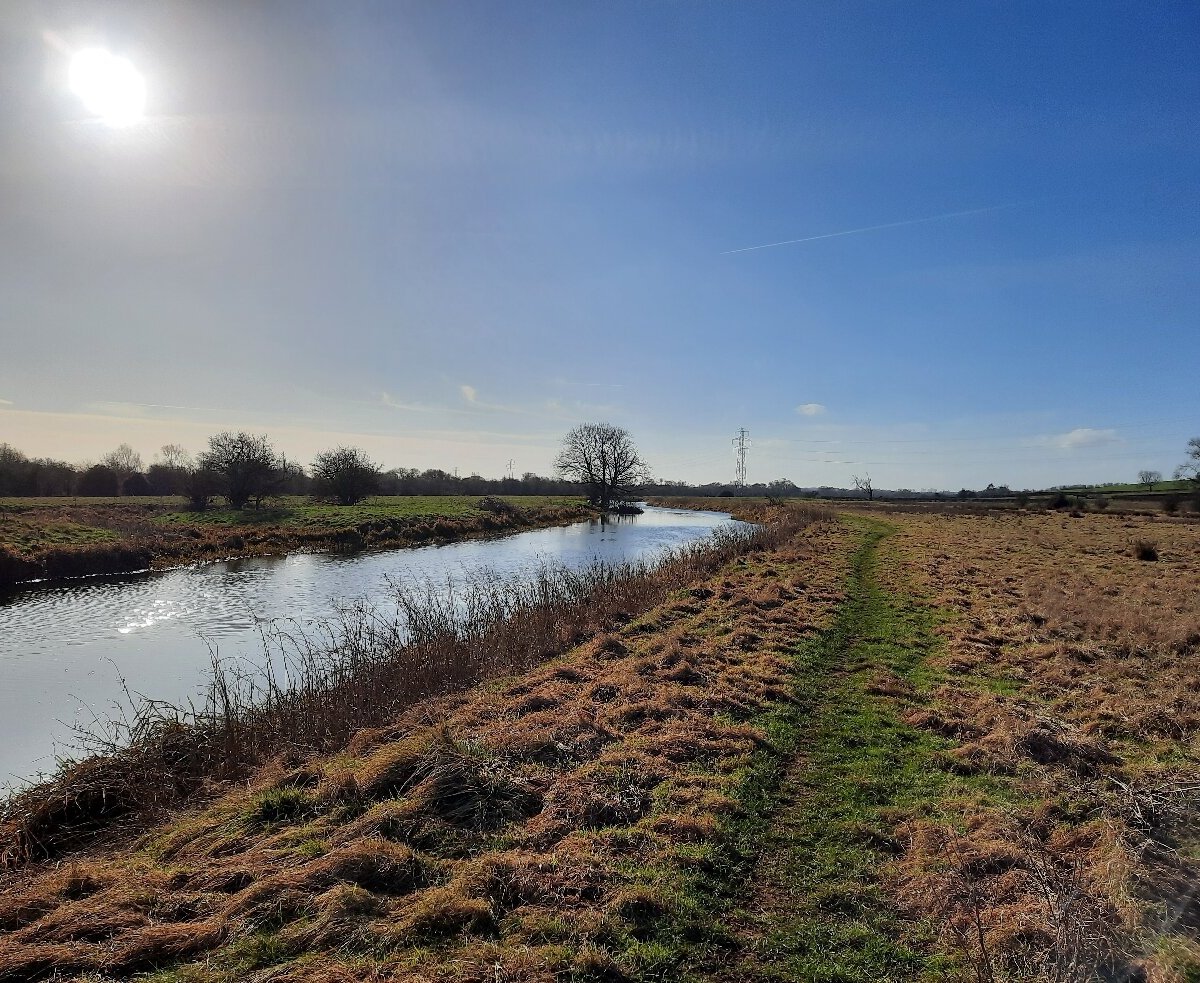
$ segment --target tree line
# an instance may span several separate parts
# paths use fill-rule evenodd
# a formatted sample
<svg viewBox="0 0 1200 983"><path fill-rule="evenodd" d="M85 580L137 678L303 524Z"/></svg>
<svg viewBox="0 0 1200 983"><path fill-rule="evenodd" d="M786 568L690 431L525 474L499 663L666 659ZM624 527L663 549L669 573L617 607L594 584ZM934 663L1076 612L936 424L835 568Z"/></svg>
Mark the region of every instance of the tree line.
<svg viewBox="0 0 1200 983"><path fill-rule="evenodd" d="M438 469L383 468L359 448L341 446L319 453L307 468L279 453L266 435L227 431L211 436L207 448L194 457L178 444L163 445L149 467L131 446L123 443L93 464L75 465L48 458L33 458L0 441L0 497L45 497L186 496L194 509L202 510L220 496L233 508L259 507L268 497L303 494L349 506L373 495L585 495L595 505L608 509L639 494L724 497L732 495L777 498L845 496L847 490L827 487L803 489L787 478L740 486L729 483L698 484L654 479L626 430L603 423L578 425L565 436L555 464L557 477L544 477L528 471L520 478L489 479L473 473L464 477ZM1200 436L1188 441L1188 462L1176 469L1175 478L1189 480L1200 505ZM1007 486L990 485L983 491L960 490L958 498L1004 497L1013 494ZM1140 471L1138 481L1150 490L1162 479L1160 471ZM854 477L856 492L873 498L871 478ZM889 497L930 497L903 489Z"/></svg>
<svg viewBox="0 0 1200 983"><path fill-rule="evenodd" d="M185 496L194 508L203 509L220 497L237 509L257 505L274 496L297 494L350 505L371 495L576 495L581 493L581 483L564 477L544 477L528 471L520 477L489 479L473 473L464 477L442 470L398 467L384 470L357 447L338 447L320 453L307 467L277 451L265 435L225 432L210 437L208 448L194 456L177 444L163 445L148 465L130 445L123 444L94 463L74 464L45 457L32 457L6 443L0 443L0 497L50 497Z"/></svg>
<svg viewBox="0 0 1200 983"><path fill-rule="evenodd" d="M528 471L520 478L487 479L477 474L462 477L439 469L383 468L357 447L341 446L320 452L307 468L278 451L266 435L227 431L210 436L207 448L194 457L178 444L163 445L149 467L130 445L123 443L96 463L77 466L47 458L32 458L7 443L0 443L0 497L52 497L185 496L194 510L202 511L220 497L232 508L260 507L267 499L284 495L306 495L348 506L374 495L586 495L592 503L607 509L629 499L649 475L627 431L607 424L584 424L567 433L556 463L557 477L547 478Z"/></svg>

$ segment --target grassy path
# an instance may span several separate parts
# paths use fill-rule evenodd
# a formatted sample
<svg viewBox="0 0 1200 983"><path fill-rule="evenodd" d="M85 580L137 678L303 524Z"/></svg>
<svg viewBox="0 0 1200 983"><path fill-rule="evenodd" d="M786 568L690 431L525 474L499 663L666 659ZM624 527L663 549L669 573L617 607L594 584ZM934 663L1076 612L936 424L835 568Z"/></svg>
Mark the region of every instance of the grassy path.
<svg viewBox="0 0 1200 983"><path fill-rule="evenodd" d="M774 718L770 734L778 755L758 769L747 786L748 817L734 833L740 844L759 857L735 921L742 946L737 956L715 972L724 981L862 981L940 979L955 975L954 967L932 953L927 927L907 919L884 896L877 881L879 868L895 850L889 815L940 799L946 775L929 763L943 742L898 721L892 702L878 692L881 680L900 678L919 685L923 661L936 643L930 631L931 615L909 598L885 595L874 578L879 544L894 530L877 520L852 519L864 536L854 558L847 599L833 628L798 650L797 704Z"/></svg>

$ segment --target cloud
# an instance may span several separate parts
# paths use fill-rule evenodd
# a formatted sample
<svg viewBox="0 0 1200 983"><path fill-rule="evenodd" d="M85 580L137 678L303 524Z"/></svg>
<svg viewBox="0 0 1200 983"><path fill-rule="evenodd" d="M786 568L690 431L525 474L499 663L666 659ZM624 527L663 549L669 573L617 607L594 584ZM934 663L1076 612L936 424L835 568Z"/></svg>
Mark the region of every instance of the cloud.
<svg viewBox="0 0 1200 983"><path fill-rule="evenodd" d="M1035 439L1035 443L1041 446L1053 447L1064 450L1071 450L1122 443L1122 439L1114 429L1077 428L1065 433L1040 437Z"/></svg>
<svg viewBox="0 0 1200 983"><path fill-rule="evenodd" d="M800 415L807 416L817 416L825 414L828 409L823 404L812 402L799 405L796 407L795 412Z"/></svg>
<svg viewBox="0 0 1200 983"><path fill-rule="evenodd" d="M10 400L0 398L0 406L6 407L8 406L12 406L15 404Z"/></svg>
<svg viewBox="0 0 1200 983"><path fill-rule="evenodd" d="M407 403L393 398L387 391L381 392L380 403L385 406L392 409L425 413L434 412L435 408L415 403Z"/></svg>
<svg viewBox="0 0 1200 983"><path fill-rule="evenodd" d="M464 399L467 403L474 404L478 403L478 396L477 391L473 386L462 384L459 388Z"/></svg>

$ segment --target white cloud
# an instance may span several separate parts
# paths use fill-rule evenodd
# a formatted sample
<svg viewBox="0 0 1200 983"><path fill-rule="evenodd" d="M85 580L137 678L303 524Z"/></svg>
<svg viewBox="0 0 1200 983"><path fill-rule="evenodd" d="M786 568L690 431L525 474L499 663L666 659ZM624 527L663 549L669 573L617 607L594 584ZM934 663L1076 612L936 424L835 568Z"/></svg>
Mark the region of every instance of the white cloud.
<svg viewBox="0 0 1200 983"><path fill-rule="evenodd" d="M12 406L15 404L10 400L0 398L0 406Z"/></svg>
<svg viewBox="0 0 1200 983"><path fill-rule="evenodd" d="M795 412L800 415L807 416L817 416L825 414L827 410L825 405L813 402L802 404L796 407Z"/></svg>
<svg viewBox="0 0 1200 983"><path fill-rule="evenodd" d="M476 404L478 400L477 390L472 386L463 384L459 387L462 395L465 401L471 404Z"/></svg>
<svg viewBox="0 0 1200 983"><path fill-rule="evenodd" d="M1036 438L1035 443L1064 450L1073 450L1083 448L1102 446L1121 443L1122 439L1115 429L1077 428L1068 432Z"/></svg>

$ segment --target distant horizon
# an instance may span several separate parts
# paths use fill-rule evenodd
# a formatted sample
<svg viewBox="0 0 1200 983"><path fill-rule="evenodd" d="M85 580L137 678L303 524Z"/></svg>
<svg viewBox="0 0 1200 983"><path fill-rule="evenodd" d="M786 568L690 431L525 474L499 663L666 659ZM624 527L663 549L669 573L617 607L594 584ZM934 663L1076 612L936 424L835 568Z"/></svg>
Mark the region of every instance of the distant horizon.
<svg viewBox="0 0 1200 983"><path fill-rule="evenodd" d="M871 476L876 491L902 491L936 493L951 493L963 489L979 491L992 485L1018 491L1048 490L1065 487L1123 484L1138 485L1137 472L1142 470L1159 471L1164 481L1172 481L1175 468L1186 455L1180 454L1180 460L1169 466L1139 466L1130 475L1084 480L1057 480L1035 484L1021 484L994 479L976 484L938 485L925 483L913 484L893 484L882 481L870 467L859 467L856 474ZM507 476L508 462L494 472L459 464L449 465L397 462L371 454L366 444L345 440L322 444L306 454L296 454L268 430L231 426L220 429L266 434L278 452L307 470L316 454L342 444L363 448L385 472L395 469L438 470L464 478L473 475L497 482ZM63 462L81 470L94 464L122 443L128 443L142 458L144 470L155 463L161 449L165 444L180 444L193 457L206 448L207 444L190 447L177 440L165 440L152 448L142 448L125 439L109 444L93 454L84 456L39 452L0 437L0 444L7 443L31 459L48 459ZM787 473L765 477L756 476L748 468L747 486L768 485L773 481L786 480L803 489L829 488L848 491L853 489L854 474L848 474L845 481L805 481ZM729 476L691 477L662 472L651 467L651 482L684 483L695 486L736 484L731 456ZM557 445L550 453L549 463L543 468L520 468L513 457L513 476L518 479L527 472L543 478L556 478L552 459L557 450ZM1063 435L1059 442L1084 438L1078 433Z"/></svg>

